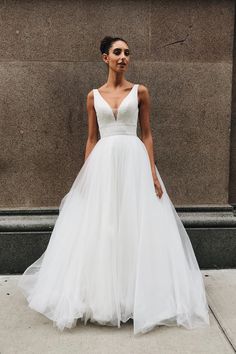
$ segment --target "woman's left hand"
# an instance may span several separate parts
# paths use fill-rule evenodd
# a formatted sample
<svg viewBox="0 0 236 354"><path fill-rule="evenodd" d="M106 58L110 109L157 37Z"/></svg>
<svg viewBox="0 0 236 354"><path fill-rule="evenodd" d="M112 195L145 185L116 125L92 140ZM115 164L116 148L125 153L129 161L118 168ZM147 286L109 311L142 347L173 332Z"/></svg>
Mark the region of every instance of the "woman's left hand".
<svg viewBox="0 0 236 354"><path fill-rule="evenodd" d="M153 176L154 185L156 193L160 199L162 197L163 191L160 183L157 177L155 176Z"/></svg>

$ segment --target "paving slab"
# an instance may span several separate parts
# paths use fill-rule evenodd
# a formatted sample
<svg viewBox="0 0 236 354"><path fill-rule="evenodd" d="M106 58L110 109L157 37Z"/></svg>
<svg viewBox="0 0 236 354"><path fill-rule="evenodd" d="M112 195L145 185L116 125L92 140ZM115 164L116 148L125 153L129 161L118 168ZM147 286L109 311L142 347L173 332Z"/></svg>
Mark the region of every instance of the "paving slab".
<svg viewBox="0 0 236 354"><path fill-rule="evenodd" d="M235 352L214 314L210 311L210 326L206 328L188 330L182 327L174 327L160 326L149 332L143 335L134 337L133 332L133 324L132 320L122 324L121 328L108 326L104 326L88 322L86 326L82 322L78 322L74 329L61 332L52 326L52 322L44 316L34 311L27 306L27 302L16 285L19 275L2 275L0 278L0 354L50 354L54 353L59 354L63 353L70 354L74 353L85 354L168 354L188 354L193 353L200 354L230 354ZM212 296L212 292L213 286L209 276L205 276L204 281ZM218 300L216 306L222 307ZM236 272L231 275L236 278ZM212 273L207 271L208 275Z"/></svg>
<svg viewBox="0 0 236 354"><path fill-rule="evenodd" d="M206 271L201 272L204 274L206 288L208 303L214 315L218 321L220 326L230 342L236 353L236 269L222 269L220 270L214 270Z"/></svg>

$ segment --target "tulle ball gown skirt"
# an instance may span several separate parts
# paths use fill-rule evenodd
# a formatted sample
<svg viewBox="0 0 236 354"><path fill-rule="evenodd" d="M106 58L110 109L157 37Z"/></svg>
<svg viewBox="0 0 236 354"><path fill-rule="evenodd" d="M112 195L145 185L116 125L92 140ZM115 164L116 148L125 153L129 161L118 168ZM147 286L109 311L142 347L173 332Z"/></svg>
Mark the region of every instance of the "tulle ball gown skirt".
<svg viewBox="0 0 236 354"><path fill-rule="evenodd" d="M209 312L203 280L191 243L183 225L168 195L156 165L157 176L164 192L161 199L156 195L151 170L150 162L146 147L137 135L115 135L105 137L99 140L82 166L69 191L61 201L58 216L46 250L41 257L28 267L20 277L18 284L26 298L30 308L44 315L53 321L53 326L61 330L74 327L80 318L86 325L88 320L100 324L120 327L122 323L132 318L134 334L149 332L157 325L180 326L190 329L209 325Z"/></svg>

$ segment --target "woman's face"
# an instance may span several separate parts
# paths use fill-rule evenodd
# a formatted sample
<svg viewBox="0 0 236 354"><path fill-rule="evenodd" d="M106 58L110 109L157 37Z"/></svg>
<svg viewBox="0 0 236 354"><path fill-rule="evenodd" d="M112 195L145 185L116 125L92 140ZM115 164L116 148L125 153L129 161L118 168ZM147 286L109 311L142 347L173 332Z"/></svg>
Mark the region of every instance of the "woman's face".
<svg viewBox="0 0 236 354"><path fill-rule="evenodd" d="M113 43L111 48L109 50L109 54L103 54L104 61L106 62L111 69L115 71L120 72L126 71L130 60L130 51L126 43L120 40L117 40L117 41Z"/></svg>

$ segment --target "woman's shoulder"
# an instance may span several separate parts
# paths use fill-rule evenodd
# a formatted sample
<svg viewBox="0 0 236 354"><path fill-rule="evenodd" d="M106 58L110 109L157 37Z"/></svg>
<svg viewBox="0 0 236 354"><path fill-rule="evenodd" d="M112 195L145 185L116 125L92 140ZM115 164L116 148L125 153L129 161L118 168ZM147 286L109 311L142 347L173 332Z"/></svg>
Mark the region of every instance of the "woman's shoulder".
<svg viewBox="0 0 236 354"><path fill-rule="evenodd" d="M96 89L92 88L94 89L90 89L90 90L87 94L88 99L89 98L92 98L94 95L94 90Z"/></svg>
<svg viewBox="0 0 236 354"><path fill-rule="evenodd" d="M87 94L87 103L93 104L94 100L94 89L91 89Z"/></svg>
<svg viewBox="0 0 236 354"><path fill-rule="evenodd" d="M140 83L139 85L138 83L138 90L140 93L147 92L148 92L148 87L145 85Z"/></svg>

